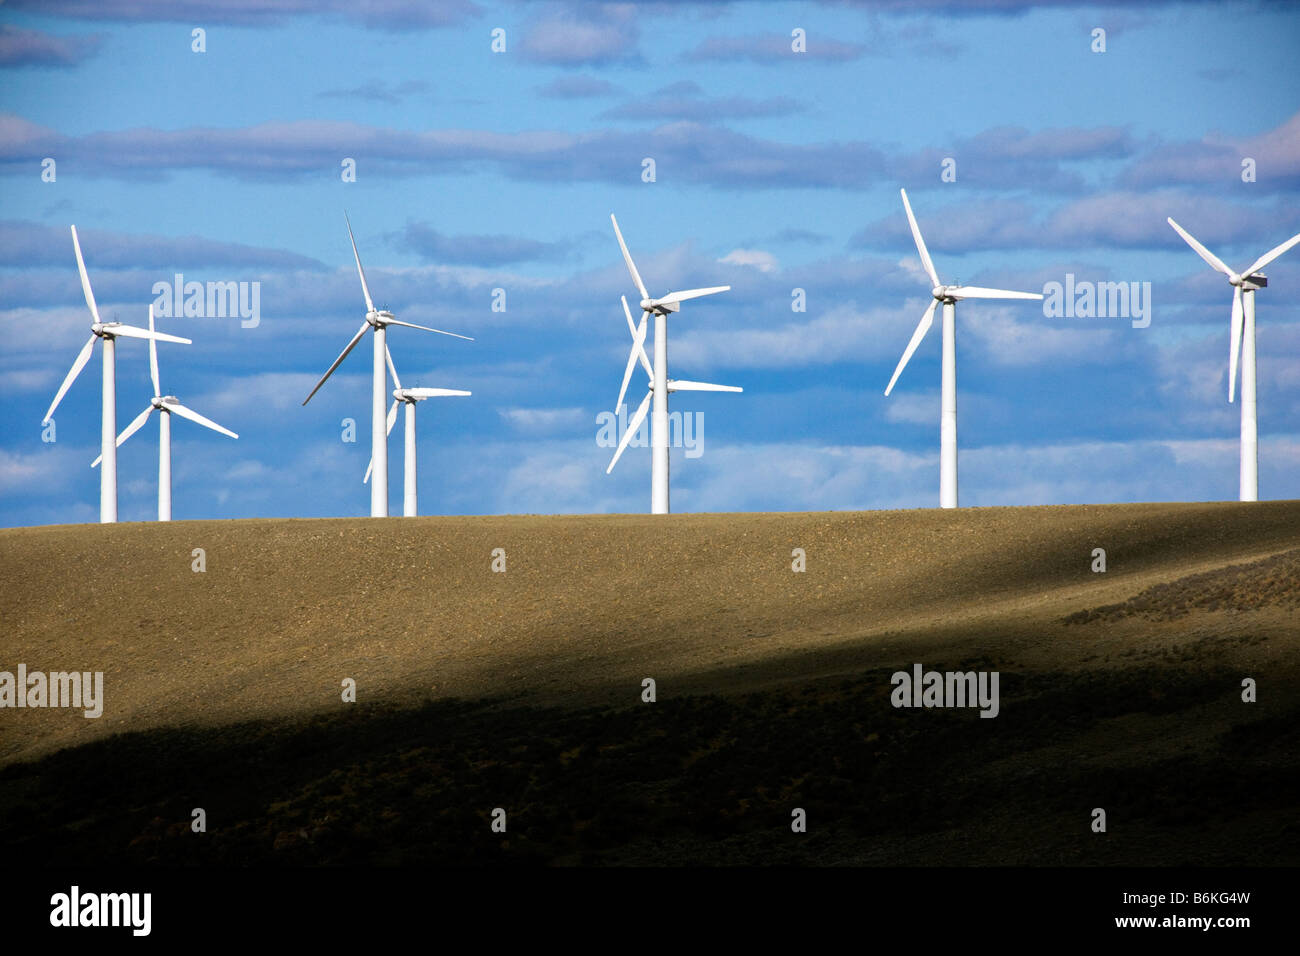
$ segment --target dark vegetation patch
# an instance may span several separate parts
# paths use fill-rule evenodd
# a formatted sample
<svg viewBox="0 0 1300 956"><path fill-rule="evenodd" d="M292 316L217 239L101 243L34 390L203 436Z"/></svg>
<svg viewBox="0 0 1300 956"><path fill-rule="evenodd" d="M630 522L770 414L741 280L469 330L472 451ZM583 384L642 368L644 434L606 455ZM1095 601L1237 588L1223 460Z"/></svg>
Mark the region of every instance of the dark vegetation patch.
<svg viewBox="0 0 1300 956"><path fill-rule="evenodd" d="M1248 564L1232 565L1149 587L1125 602L1079 611L1064 618L1065 624L1086 624L1096 621L1112 621L1127 617L1138 617L1154 621L1172 621L1195 611L1251 611L1267 608L1300 608L1300 549L1294 549Z"/></svg>
<svg viewBox="0 0 1300 956"><path fill-rule="evenodd" d="M1238 675L1205 670L1136 668L1083 674L1001 674L1001 715L981 720L977 710L909 710L890 707L890 670L733 697L697 696L616 709L563 710L478 701L429 702L406 709L356 705L335 715L294 723L165 729L116 736L0 771L0 844L11 858L58 864L431 864L435 865L776 863L991 864L1014 862L1167 864L1300 863L1300 829L1292 822L1300 778L1296 731L1300 694L1278 687L1269 704L1242 705ZM1134 721L1155 739L1167 733L1196 743L1170 751L1133 745ZM1111 831L1102 837L1088 832L1091 808L1107 810ZM493 807L507 809L508 833L492 833L489 823ZM808 834L790 832L791 809L807 811ZM208 833L190 832L191 809L206 809ZM964 661L954 669L993 669L990 661Z"/></svg>

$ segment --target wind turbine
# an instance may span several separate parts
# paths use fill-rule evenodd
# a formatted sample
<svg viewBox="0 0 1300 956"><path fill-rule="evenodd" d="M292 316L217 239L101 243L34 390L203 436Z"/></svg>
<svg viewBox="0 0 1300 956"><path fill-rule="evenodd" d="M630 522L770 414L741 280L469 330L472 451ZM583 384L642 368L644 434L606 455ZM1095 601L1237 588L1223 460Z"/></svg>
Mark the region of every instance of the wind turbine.
<svg viewBox="0 0 1300 956"><path fill-rule="evenodd" d="M386 436L391 433L396 420L399 403L406 406L405 423L404 490L404 516L413 517L417 515L417 488L418 484L416 450L416 402L434 397L471 396L471 391L426 387L402 388L390 351L385 348L387 363L396 387L393 392L394 400L387 414ZM362 482L369 482L374 462L373 455Z"/></svg>
<svg viewBox="0 0 1300 956"><path fill-rule="evenodd" d="M1239 274L1234 272L1172 219L1168 217L1167 222L1207 264L1227 277L1234 290L1231 316L1228 400L1233 403L1239 355L1241 367L1241 437L1239 483L1239 501L1258 501L1258 453L1256 385L1255 291L1267 286L1267 277L1258 272L1299 242L1300 235L1295 236L1266 253Z"/></svg>
<svg viewBox="0 0 1300 956"><path fill-rule="evenodd" d="M83 293L92 318L90 338L83 347L61 385L41 423L48 423L69 388L90 359L96 340L102 342L102 396L101 457L104 463L100 484L100 523L117 522L115 378L115 341L117 337L138 338L192 345L190 339L112 322L106 324L101 320L86 269L75 225L71 230Z"/></svg>
<svg viewBox="0 0 1300 956"><path fill-rule="evenodd" d="M237 440L237 434L219 425L185 406L173 395L164 396L161 391L156 346L156 341L151 339L149 344L150 352L150 370L154 393L150 403L127 427L116 439L115 445L120 446L145 424L150 414L156 409L160 412L159 426L160 430L159 460L158 521L170 521L172 516L171 499L171 417L173 413ZM154 312L151 304L149 310L149 330L154 332ZM92 462L91 468L101 465L102 455Z"/></svg>
<svg viewBox="0 0 1300 956"><path fill-rule="evenodd" d="M652 428L652 514L669 513L669 470L668 393L679 391L743 392L742 388L667 378L667 314L680 311L680 302L730 290L730 286L704 288L672 293L654 300L650 297L631 257L615 217L611 213L611 220L628 269L642 297L640 304L643 313L639 325L634 325L625 296L621 300L633 342L615 410L621 407L634 366L639 361L649 378L649 390L628 425L606 472L611 472L653 403ZM652 366L644 349L648 318L652 315L655 320L655 360Z"/></svg>
<svg viewBox="0 0 1300 956"><path fill-rule="evenodd" d="M470 337L397 320L391 311L375 309L356 247L349 221L345 213L350 238L367 310L362 326L322 377L302 404L307 404L368 330L373 331L372 396L372 461L375 479L371 486L371 517L388 517L387 432L385 426L385 409L387 393L386 346L386 326L396 325L438 333L472 341Z"/></svg>
<svg viewBox="0 0 1300 956"><path fill-rule="evenodd" d="M944 508L958 507L955 342L955 303L963 299L1013 299L1042 300L1042 294L957 285L945 286L940 282L904 190L900 189L909 224L924 268L932 283L932 300L922 317L893 374L884 394L889 395L905 366L932 325L934 312L939 303L943 305L942 350L940 506Z"/></svg>

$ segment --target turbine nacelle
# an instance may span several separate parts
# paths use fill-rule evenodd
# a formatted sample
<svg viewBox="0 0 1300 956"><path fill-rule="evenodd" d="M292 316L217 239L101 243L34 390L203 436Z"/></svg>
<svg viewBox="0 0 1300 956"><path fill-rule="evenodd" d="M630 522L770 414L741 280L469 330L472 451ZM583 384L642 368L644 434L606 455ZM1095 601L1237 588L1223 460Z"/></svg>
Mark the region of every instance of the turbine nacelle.
<svg viewBox="0 0 1300 956"><path fill-rule="evenodd" d="M93 335L102 339L114 339L120 337L138 338L148 340L171 342L183 344L192 344L191 340L170 334L157 332L152 329L147 330L116 321L106 323L100 322L92 322L91 329Z"/></svg>
<svg viewBox="0 0 1300 956"><path fill-rule="evenodd" d="M366 313L366 322L375 329L381 328L395 321L395 314L387 310L373 310Z"/></svg>
<svg viewBox="0 0 1300 956"><path fill-rule="evenodd" d="M650 297L636 267L621 233L615 216L611 214L610 218L628 270L638 290L641 294L640 307L645 313L662 316L680 311L680 302L731 290L729 286L701 288L670 293L662 297L656 298Z"/></svg>
<svg viewBox="0 0 1300 956"><path fill-rule="evenodd" d="M393 396L396 401L411 404L428 399L432 396L426 392L430 391L426 389L400 388L393 389Z"/></svg>
<svg viewBox="0 0 1300 956"><path fill-rule="evenodd" d="M1267 287L1267 277L1259 273L1248 275L1229 273L1227 277L1230 285L1243 291L1254 291Z"/></svg>
<svg viewBox="0 0 1300 956"><path fill-rule="evenodd" d="M672 312L676 312L680 311L680 303L676 301L663 301L655 299L641 299L640 306L643 311L653 314L665 315Z"/></svg>

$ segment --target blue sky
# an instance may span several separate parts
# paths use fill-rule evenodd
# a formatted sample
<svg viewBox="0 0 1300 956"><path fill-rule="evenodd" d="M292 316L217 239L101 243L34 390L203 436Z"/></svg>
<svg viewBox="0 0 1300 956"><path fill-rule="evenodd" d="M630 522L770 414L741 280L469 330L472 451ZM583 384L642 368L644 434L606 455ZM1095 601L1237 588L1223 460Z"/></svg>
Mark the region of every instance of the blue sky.
<svg viewBox="0 0 1300 956"><path fill-rule="evenodd" d="M957 321L961 501L964 506L1236 498L1239 409L1226 401L1230 289L1164 223L1170 214L1236 269L1300 230L1300 19L1293 4L856 3L331 3L300 13L292 3L63 2L0 7L0 313L7 348L0 358L0 524L11 526L97 520L98 357L57 411L57 442L42 442L41 417L89 330L67 226L76 223L102 314L143 325L156 281L259 281L262 322L251 329L228 317L159 320L195 344L160 349L164 390L241 435L235 442L180 421L172 429L175 518L368 514L369 347L359 348L305 409L300 403L364 317L342 213L350 214L374 297L403 319L475 336L473 343L397 328L389 338L403 383L473 389L474 397L423 403L419 430L422 514L648 511L650 450L633 447L608 477L596 416L613 407L630 341L617 296L634 292L608 222L615 211L650 291L727 283L733 291L688 305L670 321L670 375L744 386L744 395L675 394L672 408L703 415L702 455L672 451L673 511L934 507L938 500L939 334L931 332L888 399L881 393L929 298L897 192L905 186L943 279L1033 291L1063 280L1151 282L1151 326L1134 329L1127 318L1048 318L1037 303L963 302ZM1300 287L1300 251L1274 262L1259 301L1260 497L1300 498L1300 312L1287 290ZM124 521L156 514L157 428L151 424L119 451L119 509ZM119 429L150 400L146 348L129 341L118 349ZM401 426L390 444L391 508L401 510ZM341 181L342 158L357 160L357 182ZM806 31L807 53L790 52L793 29ZM193 28L206 30L206 53L191 52ZM56 159L57 181L41 181L43 158ZM1093 28L1106 29L1106 52L1091 51ZM1256 160L1256 182L1242 182L1242 158ZM356 443L340 440L347 417L358 421ZM807 311L791 311L792 289L805 289ZM656 182L642 182L643 158L655 159ZM491 51L493 29L505 29L506 52ZM956 181L941 181L943 159L956 160ZM495 288L506 290L506 312L491 311Z"/></svg>

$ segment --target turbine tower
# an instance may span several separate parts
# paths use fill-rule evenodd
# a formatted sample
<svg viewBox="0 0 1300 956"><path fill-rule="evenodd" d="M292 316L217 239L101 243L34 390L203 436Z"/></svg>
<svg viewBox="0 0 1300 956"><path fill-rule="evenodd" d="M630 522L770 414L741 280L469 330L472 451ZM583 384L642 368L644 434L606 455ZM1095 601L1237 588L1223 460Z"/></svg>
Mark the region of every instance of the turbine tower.
<svg viewBox="0 0 1300 956"><path fill-rule="evenodd" d="M416 449L416 404L420 401L434 397L471 396L471 391L424 387L403 388L390 353L386 348L387 363L396 387L393 392L394 400L387 414L386 436L391 433L396 420L399 403L405 405L404 490L404 517L413 517L418 515L418 504L417 499L418 483ZM374 462L373 455L362 482L369 482Z"/></svg>
<svg viewBox="0 0 1300 956"><path fill-rule="evenodd" d="M150 403L127 427L116 439L115 445L119 447L145 424L150 414L156 409L160 412L159 425L160 433L159 456L158 521L170 521L172 516L171 487L171 417L173 413L237 440L237 434L219 425L180 403L175 395L164 396L161 391L156 342L152 338L149 343L150 355L150 370L154 393ZM149 330L154 332L154 314L152 304L149 309ZM102 455L92 462L91 468L99 466L102 460Z"/></svg>
<svg viewBox="0 0 1300 956"><path fill-rule="evenodd" d="M373 331L372 398L372 460L375 480L371 485L371 517L388 517L387 432L385 426L385 408L387 396L386 345L386 327L392 325L408 327L473 341L471 337L397 320L391 311L375 309L356 247L349 221L345 213L346 221L367 310L362 326L302 403L304 407L356 345L368 330Z"/></svg>
<svg viewBox="0 0 1300 956"><path fill-rule="evenodd" d="M1298 234L1269 251L1240 273L1234 272L1171 218L1167 222L1207 264L1227 277L1234 290L1231 316L1228 400L1234 402L1237 369L1240 356L1242 401L1241 406L1239 490L1239 501L1258 501L1258 456L1256 378L1255 291L1267 286L1267 277L1258 272L1300 241Z"/></svg>
<svg viewBox="0 0 1300 956"><path fill-rule="evenodd" d="M667 314L680 311L680 302L730 290L730 286L704 288L672 293L654 300L650 297L631 257L615 217L611 213L611 220L628 269L641 295L640 305L643 313L639 325L634 325L626 298L621 299L633 343L615 410L621 407L634 366L639 361L649 378L649 390L628 425L606 472L611 472L653 403L652 428L652 491L651 514L669 513L669 444L668 393L679 391L743 392L743 388L680 380L675 381L667 379ZM652 315L655 321L654 364L650 363L644 349L648 318Z"/></svg>
<svg viewBox="0 0 1300 956"><path fill-rule="evenodd" d="M884 393L888 397L901 373L931 326L936 306L943 304L942 350L940 506L944 508L958 507L955 333L955 303L963 299L1016 299L1041 300L1043 295L970 286L945 286L940 282L904 190L900 190L911 230L924 268L932 283L932 298L900 360Z"/></svg>
<svg viewBox="0 0 1300 956"><path fill-rule="evenodd" d="M82 349L62 383L41 424L48 423L69 388L90 359L96 340L102 342L102 392L101 457L104 463L100 478L100 523L117 522L115 376L115 341L117 337L137 338L186 344L193 344L190 339L126 325L118 322L105 323L101 321L83 258L75 225L71 230L83 293L91 315L91 336Z"/></svg>

